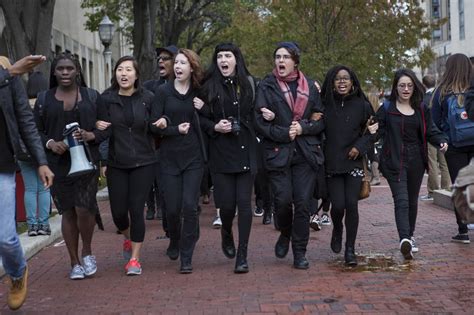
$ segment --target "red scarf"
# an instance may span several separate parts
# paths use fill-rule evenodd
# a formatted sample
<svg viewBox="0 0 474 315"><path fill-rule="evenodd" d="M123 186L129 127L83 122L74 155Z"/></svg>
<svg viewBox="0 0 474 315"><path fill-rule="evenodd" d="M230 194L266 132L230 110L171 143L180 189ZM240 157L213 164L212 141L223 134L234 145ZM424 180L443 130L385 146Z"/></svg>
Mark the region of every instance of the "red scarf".
<svg viewBox="0 0 474 315"><path fill-rule="evenodd" d="M308 83L305 77L301 71L295 70L286 77L281 77L278 73L274 68L273 73L278 83L280 88L284 95L288 105L292 111L293 115L293 120L298 121L302 118L306 108L308 102L309 94L309 88ZM287 83L297 80L297 94L296 100L294 99L291 91Z"/></svg>

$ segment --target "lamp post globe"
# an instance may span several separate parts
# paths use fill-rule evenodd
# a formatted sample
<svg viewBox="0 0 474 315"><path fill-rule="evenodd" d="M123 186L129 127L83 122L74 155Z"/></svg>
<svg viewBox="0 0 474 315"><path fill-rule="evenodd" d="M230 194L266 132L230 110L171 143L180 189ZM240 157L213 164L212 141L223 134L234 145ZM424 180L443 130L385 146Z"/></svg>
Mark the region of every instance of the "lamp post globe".
<svg viewBox="0 0 474 315"><path fill-rule="evenodd" d="M103 52L105 63L105 78L106 88L109 83L111 75L111 57L112 53L109 47L112 42L114 34L115 28L113 23L106 14L100 23L98 27L99 31L99 37L101 41L104 46L104 52Z"/></svg>

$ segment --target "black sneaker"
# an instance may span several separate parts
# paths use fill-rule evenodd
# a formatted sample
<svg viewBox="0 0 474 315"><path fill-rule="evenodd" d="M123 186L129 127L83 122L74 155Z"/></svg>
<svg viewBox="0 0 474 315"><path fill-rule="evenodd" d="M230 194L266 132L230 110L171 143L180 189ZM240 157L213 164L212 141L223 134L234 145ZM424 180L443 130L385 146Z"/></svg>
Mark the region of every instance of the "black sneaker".
<svg viewBox="0 0 474 315"><path fill-rule="evenodd" d="M28 236L33 237L33 236L37 236L38 234L38 225L34 224L30 225L28 225Z"/></svg>
<svg viewBox="0 0 474 315"><path fill-rule="evenodd" d="M40 224L37 231L37 235L51 235L51 230L49 224Z"/></svg>
<svg viewBox="0 0 474 315"><path fill-rule="evenodd" d="M258 207L256 207L254 211L254 216L259 217L263 216L264 212L264 210L262 208Z"/></svg>
<svg viewBox="0 0 474 315"><path fill-rule="evenodd" d="M470 242L469 235L467 234L458 234L454 236L453 236L451 240L453 242L461 243L465 244L469 244Z"/></svg>

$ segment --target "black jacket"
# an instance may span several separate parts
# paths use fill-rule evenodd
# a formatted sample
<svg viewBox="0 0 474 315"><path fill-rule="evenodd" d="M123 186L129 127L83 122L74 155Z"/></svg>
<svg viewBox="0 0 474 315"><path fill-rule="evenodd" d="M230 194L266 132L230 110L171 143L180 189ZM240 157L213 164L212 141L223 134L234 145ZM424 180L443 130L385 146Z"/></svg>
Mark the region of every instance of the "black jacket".
<svg viewBox="0 0 474 315"><path fill-rule="evenodd" d="M42 140L44 147L49 139L56 141L64 141L63 131L65 126L63 103L55 99L56 87L47 91L44 100L46 104L41 104L39 99L36 100L34 108L34 115ZM107 137L106 132L96 129L95 124L97 120L97 104L90 100L87 88L81 86L80 91L82 100L77 105L77 109L79 113L79 124L81 129L93 132L95 136L95 140L88 142L92 160L96 162L100 159L99 154L98 145ZM46 150L48 161L51 163L58 163L60 156L50 150Z"/></svg>
<svg viewBox="0 0 474 315"><path fill-rule="evenodd" d="M396 107L396 104L391 102L388 106L388 111L385 110L385 106L381 106L377 112L377 119L379 123L379 128L377 133L377 137L383 139L382 151L380 155L380 169L385 177L390 180L399 180L400 170L404 167L403 152L404 147L403 142L403 117ZM441 143L447 143L448 139L434 124L431 117L431 110L426 106L422 104L420 109L415 109L415 114L419 121L421 128L420 129L419 138L422 145L422 156L426 170L428 168L428 154L427 141L438 148Z"/></svg>
<svg viewBox="0 0 474 315"><path fill-rule="evenodd" d="M309 97L307 106L302 118L299 122L302 128L302 135L296 136L295 141L291 141L289 135L289 131L293 118L293 114L278 84L274 75L270 74L265 77L260 83L258 87L254 115L255 113L256 127L258 133L263 136L264 160L266 169L271 170L281 170L290 166L294 150L297 146L311 167L316 171L324 162L324 157L321 148L321 142L320 135L324 128L324 123L322 119L318 121L310 120L312 113L317 112L323 112L320 96L312 80L308 79L309 91ZM264 119L260 109L265 107L275 113L275 117L271 122Z"/></svg>
<svg viewBox="0 0 474 315"><path fill-rule="evenodd" d="M39 166L48 164L46 156L28 100L24 87L19 77L11 77L6 69L0 68L0 107L3 112L11 146L16 160L19 154L28 154L23 151L19 140L22 139L29 153L33 156L35 161Z"/></svg>
<svg viewBox="0 0 474 315"><path fill-rule="evenodd" d="M209 136L209 166L212 172L219 173L238 173L250 171L253 175L257 173L257 159L256 138L253 120L254 98L253 89L239 95L238 88L235 82L225 82L223 77L223 94L211 103L205 99L205 104L199 113L203 116L202 123L203 128ZM220 133L215 131L214 127L220 120L225 119L233 118L236 123L240 118L239 124L240 130L238 134L233 132L227 133ZM233 102L238 100L238 106ZM206 99L207 95L202 98Z"/></svg>
<svg viewBox="0 0 474 315"><path fill-rule="evenodd" d="M368 149L373 142L373 137L367 132L363 134L364 129L369 118L374 112L370 104L365 100L360 98L353 94L348 95L342 98L336 93L334 97L334 105L325 104L325 111L324 115L326 142L325 149L325 165L327 174L340 174L347 173L356 168L362 169L362 156L366 154ZM355 160L348 159L348 153L354 147L360 152L359 157Z"/></svg>
<svg viewBox="0 0 474 315"><path fill-rule="evenodd" d="M471 82L471 85L467 93L466 92L465 103L465 107L466 111L468 114L469 119L474 121L474 82Z"/></svg>
<svg viewBox="0 0 474 315"><path fill-rule="evenodd" d="M133 122L131 128L125 123L124 105L120 99L118 91L108 89L98 99L98 118L111 123L111 126L106 129L106 135L109 136L108 161L108 165L118 168L133 168L151 164L157 162L157 158L154 140L148 125L150 121L152 107L155 106L153 93L144 89L137 90L132 96Z"/></svg>
<svg viewBox="0 0 474 315"><path fill-rule="evenodd" d="M160 135L162 139L160 143L160 167L161 171L167 174L176 175L187 169L200 168L206 159L199 116L194 108L193 100L196 95L196 91L191 88L185 95L180 94L174 87L173 80L160 86L155 97L156 105L153 109L152 115L153 119L150 123L150 127L153 133ZM151 124L161 117L167 118L167 127L164 129L159 129ZM182 122L190 122L191 127L186 135L180 133L178 127Z"/></svg>

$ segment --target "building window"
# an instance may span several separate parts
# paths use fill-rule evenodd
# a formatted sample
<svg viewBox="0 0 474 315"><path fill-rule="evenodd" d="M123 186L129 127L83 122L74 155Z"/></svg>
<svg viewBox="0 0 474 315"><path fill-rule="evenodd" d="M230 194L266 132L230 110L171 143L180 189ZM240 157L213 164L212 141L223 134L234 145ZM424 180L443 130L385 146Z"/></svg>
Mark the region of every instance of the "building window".
<svg viewBox="0 0 474 315"><path fill-rule="evenodd" d="M464 40L465 38L465 21L464 16L464 0L458 0L459 21L459 38L460 40Z"/></svg>

